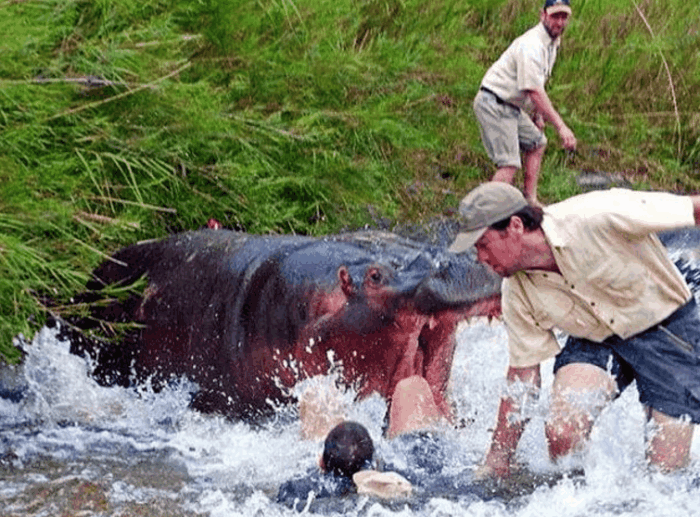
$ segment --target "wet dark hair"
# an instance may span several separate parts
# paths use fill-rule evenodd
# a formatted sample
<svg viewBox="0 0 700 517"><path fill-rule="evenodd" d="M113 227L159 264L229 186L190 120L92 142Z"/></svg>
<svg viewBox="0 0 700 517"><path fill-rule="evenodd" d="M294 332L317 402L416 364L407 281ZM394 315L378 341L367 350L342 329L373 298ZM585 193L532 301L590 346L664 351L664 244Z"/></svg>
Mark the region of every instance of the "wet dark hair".
<svg viewBox="0 0 700 517"><path fill-rule="evenodd" d="M510 217L517 216L521 219L526 230L531 231L535 230L541 227L543 216L543 211L541 207L527 206L514 214L491 225L490 227L501 232L506 229L510 223Z"/></svg>
<svg viewBox="0 0 700 517"><path fill-rule="evenodd" d="M374 451L374 445L366 427L356 422L347 421L339 424L330 431L325 440L323 455L323 464L326 470L337 475L348 477L361 470L371 467Z"/></svg>

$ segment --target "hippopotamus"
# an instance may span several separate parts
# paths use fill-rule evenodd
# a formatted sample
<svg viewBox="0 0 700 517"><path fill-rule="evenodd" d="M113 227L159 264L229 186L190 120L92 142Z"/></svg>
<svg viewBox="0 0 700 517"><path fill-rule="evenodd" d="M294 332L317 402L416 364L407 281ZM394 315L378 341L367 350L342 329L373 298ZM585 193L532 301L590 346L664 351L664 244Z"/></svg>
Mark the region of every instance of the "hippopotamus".
<svg viewBox="0 0 700 517"><path fill-rule="evenodd" d="M665 231L658 234L661 241L667 249L668 254L684 277L694 295L700 299L700 269L698 266L700 263L700 228L694 227Z"/></svg>
<svg viewBox="0 0 700 517"><path fill-rule="evenodd" d="M289 388L305 378L338 370L344 383L355 388L360 398L376 392L389 401L398 381L418 374L428 381L438 406L448 419L452 414L446 391L456 344L455 331L458 322L472 316L496 316L500 310L500 279L468 254L452 254L442 247L430 245L383 232L358 232L318 238L303 236L260 236L226 230L201 229L122 248L95 270L87 288L97 293L106 285L128 286L145 275L148 284L138 297L102 310L98 317L138 322L137 335L121 344L90 349L84 342L74 347L74 353L89 353L97 364L93 375L103 383L123 383L149 379L156 385L175 377L187 377L200 386L191 405L202 411L220 413L235 418L253 419L270 414L273 405L294 400Z"/></svg>

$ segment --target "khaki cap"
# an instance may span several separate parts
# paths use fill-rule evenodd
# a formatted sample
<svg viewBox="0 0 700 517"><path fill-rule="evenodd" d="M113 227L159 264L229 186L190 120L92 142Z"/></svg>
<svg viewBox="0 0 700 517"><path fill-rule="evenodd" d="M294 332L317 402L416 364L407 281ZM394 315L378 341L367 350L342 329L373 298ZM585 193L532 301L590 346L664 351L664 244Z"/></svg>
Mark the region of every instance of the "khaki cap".
<svg viewBox="0 0 700 517"><path fill-rule="evenodd" d="M510 216L527 207L528 203L521 192L516 188L506 183L500 182L488 182L477 187L467 194L460 203L459 210L461 221L460 231L448 251L457 253L465 251L472 247L485 232L489 226Z"/></svg>
<svg viewBox="0 0 700 517"><path fill-rule="evenodd" d="M382 472L374 470L363 470L353 474L353 481L357 488L357 493L361 495L369 495L384 499L398 499L410 497L412 493L412 484L402 476L395 472Z"/></svg>

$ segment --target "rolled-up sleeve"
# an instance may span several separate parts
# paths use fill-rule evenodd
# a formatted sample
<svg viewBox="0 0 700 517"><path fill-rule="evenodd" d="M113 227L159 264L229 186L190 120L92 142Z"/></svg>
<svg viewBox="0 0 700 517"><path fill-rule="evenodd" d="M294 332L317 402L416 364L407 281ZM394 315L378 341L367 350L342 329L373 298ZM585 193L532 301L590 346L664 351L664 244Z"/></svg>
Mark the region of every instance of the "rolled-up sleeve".
<svg viewBox="0 0 700 517"><path fill-rule="evenodd" d="M511 278L503 283L502 302L503 317L508 337L509 361L510 367L527 367L536 365L554 356L560 351L560 347L551 328L547 328L535 317L531 306L516 279Z"/></svg>

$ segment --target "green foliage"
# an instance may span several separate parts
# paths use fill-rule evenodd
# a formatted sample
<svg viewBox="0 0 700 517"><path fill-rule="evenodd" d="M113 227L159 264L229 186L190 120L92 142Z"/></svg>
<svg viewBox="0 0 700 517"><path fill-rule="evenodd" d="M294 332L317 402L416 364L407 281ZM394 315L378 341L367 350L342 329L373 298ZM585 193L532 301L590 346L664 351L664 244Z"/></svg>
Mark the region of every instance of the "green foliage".
<svg viewBox="0 0 700 517"><path fill-rule="evenodd" d="M0 266L0 354L17 359L10 339L19 332L31 333L50 311L64 313L71 295L80 291L92 268L116 248L135 241L202 226L212 216L228 227L256 233L297 233L317 235L362 226L380 218L402 223L418 222L451 213L464 192L492 174L470 106L484 71L516 36L537 22L541 0L172 0L27 0L0 3ZM548 129L550 144L543 167L540 198L551 202L579 192L575 179L580 171L619 172L636 187L697 191L700 162L700 23L694 2L577 0L550 86L550 96L580 140L580 152L574 157L560 150L556 134Z"/></svg>

